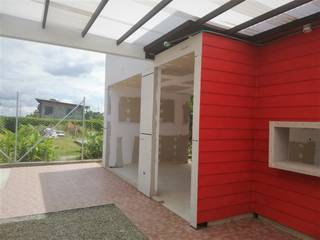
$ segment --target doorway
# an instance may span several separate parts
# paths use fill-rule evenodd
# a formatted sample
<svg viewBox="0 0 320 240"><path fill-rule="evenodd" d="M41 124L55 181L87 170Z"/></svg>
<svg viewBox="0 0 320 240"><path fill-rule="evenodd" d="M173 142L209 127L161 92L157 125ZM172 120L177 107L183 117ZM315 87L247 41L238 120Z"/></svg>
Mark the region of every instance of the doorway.
<svg viewBox="0 0 320 240"><path fill-rule="evenodd" d="M160 98L159 125L158 128L158 148L157 171L157 178L156 185L157 193L153 198L184 219L190 222L192 217L191 206L191 181L192 159L192 140L193 118L194 71L195 59L193 52L159 66Z"/></svg>
<svg viewBox="0 0 320 240"><path fill-rule="evenodd" d="M108 110L107 126L108 131L107 138L109 149L107 150L109 157L108 165L110 170L137 188L138 180L139 154L139 142L140 120L141 98L141 75L138 74L130 78L109 86L108 91Z"/></svg>

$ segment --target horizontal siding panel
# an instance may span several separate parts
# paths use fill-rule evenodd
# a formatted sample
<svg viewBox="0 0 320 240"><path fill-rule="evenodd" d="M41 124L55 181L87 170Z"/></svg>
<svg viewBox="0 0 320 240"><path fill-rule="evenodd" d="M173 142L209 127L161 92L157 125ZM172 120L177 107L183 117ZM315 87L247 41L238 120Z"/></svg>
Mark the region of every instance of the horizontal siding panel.
<svg viewBox="0 0 320 240"><path fill-rule="evenodd" d="M254 155L253 157L255 161L256 161L268 164L268 150L263 151L259 151L255 149L255 151L253 155Z"/></svg>
<svg viewBox="0 0 320 240"><path fill-rule="evenodd" d="M204 81L207 82L213 82L229 84L234 85L244 86L255 87L256 81L256 80L255 76L251 76L238 74L233 72L225 72L218 70L214 70L210 69L202 68L201 76L202 80L202 89L205 87L205 83L203 83Z"/></svg>
<svg viewBox="0 0 320 240"><path fill-rule="evenodd" d="M312 34L303 34L290 36L289 38L285 38L280 40L278 40L276 44L272 44L266 45L260 48L259 49L258 54L261 60L262 59L266 59L264 57L270 56L269 57L273 56L276 59L287 56L287 52L292 51L290 52L295 52L299 49L303 49L302 50L306 47L311 47L311 48L311 49L316 50L319 43L320 39L319 29L314 29ZM282 53L280 54L274 54L276 53ZM316 48L312 48L314 45L315 47Z"/></svg>
<svg viewBox="0 0 320 240"><path fill-rule="evenodd" d="M246 204L251 203L251 195L248 191L248 193L241 193L225 196L212 198L202 199L198 199L198 210L201 211L216 209L232 205Z"/></svg>
<svg viewBox="0 0 320 240"><path fill-rule="evenodd" d="M242 172L234 173L224 173L216 175L211 175L203 176L199 177L199 187L210 186L220 185L222 184L235 183L240 182L251 181L253 175L250 169L247 170Z"/></svg>
<svg viewBox="0 0 320 240"><path fill-rule="evenodd" d="M246 193L252 191L253 186L252 182L248 181L249 182L241 182L218 185L211 186L201 187L198 188L199 199L213 198L221 196L236 194L241 193Z"/></svg>
<svg viewBox="0 0 320 240"><path fill-rule="evenodd" d="M200 91L203 93L216 93L220 95L221 94L233 96L237 96L254 97L255 95L255 87L251 87L245 86L235 85L223 83L219 83L208 81L207 82L203 81L202 84L206 87Z"/></svg>
<svg viewBox="0 0 320 240"><path fill-rule="evenodd" d="M312 224L292 216L272 208L272 206L266 205L264 205L258 202L253 207L258 214L264 216L282 224L297 230L308 234L316 238L317 239L319 239L320 233L320 228Z"/></svg>
<svg viewBox="0 0 320 240"><path fill-rule="evenodd" d="M320 75L319 78L314 80L290 83L290 87L288 87L288 84L278 85L265 86L261 86L257 88L257 95L259 98L266 97L271 97L281 95L300 94L320 92Z"/></svg>
<svg viewBox="0 0 320 240"><path fill-rule="evenodd" d="M217 117L211 117L201 116L200 129L220 129L218 128L227 129L248 129L248 130L252 129L253 123L253 119L249 118L239 118Z"/></svg>
<svg viewBox="0 0 320 240"><path fill-rule="evenodd" d="M280 107L286 107L295 106L293 107L302 106L316 106L320 107L320 93L315 94L313 93L311 94L300 94L284 96L276 96L269 98L265 98L257 99L256 102L256 108L271 107L275 106Z"/></svg>
<svg viewBox="0 0 320 240"><path fill-rule="evenodd" d="M320 179L315 177L268 167L268 130L270 121L320 121L320 51L317 46L320 39L320 30L315 30L310 34L301 34L284 39L267 46L256 48L240 42L206 34L203 35L203 53L201 87L199 158L199 195L198 218L199 222L215 220L243 213L250 210L320 239L320 211L319 207L320 199ZM257 66L251 65L253 61Z"/></svg>
<svg viewBox="0 0 320 240"><path fill-rule="evenodd" d="M266 130L253 130L254 139L260 140L264 140L268 141L269 139L269 129L264 129Z"/></svg>
<svg viewBox="0 0 320 240"><path fill-rule="evenodd" d="M204 33L203 36L203 45L206 46L216 47L225 49L229 50L233 52L242 52L242 53L254 56L255 53L256 55L256 49L252 47L252 45L241 42L240 41L228 40L227 41L225 37Z"/></svg>
<svg viewBox="0 0 320 240"><path fill-rule="evenodd" d="M199 162L198 221L211 221L252 211L252 185L251 181L253 175L251 171L252 165L254 141L252 129L254 125L253 115L255 104L256 82L256 69L255 48L241 42L204 34L203 43L203 48L201 80L200 115L199 146Z"/></svg>
<svg viewBox="0 0 320 240"><path fill-rule="evenodd" d="M205 140L218 140L229 139L252 140L253 138L253 132L252 130L240 129L200 129L200 139Z"/></svg>
<svg viewBox="0 0 320 240"><path fill-rule="evenodd" d="M228 173L235 173L249 171L252 169L253 162L251 161L240 161L242 162L238 162L218 163L213 163L199 164L199 176L206 175L204 176L210 175Z"/></svg>
<svg viewBox="0 0 320 240"><path fill-rule="evenodd" d="M315 181L315 178L314 180L306 178L298 178L295 176L290 175L289 173L284 171L280 171L279 170L277 174L270 174L270 171L257 171L255 175L255 180L269 185L277 186L280 188L286 189L286 190L298 193L299 194L311 197L319 200L320 202L320 190L317 183L313 181ZM318 208L318 205L313 206ZM291 186L295 186L294 188Z"/></svg>
<svg viewBox="0 0 320 240"><path fill-rule="evenodd" d="M207 57L203 56L202 58L203 64L203 68L214 70L229 72L246 75L250 76L254 76L255 73L254 68L254 67L239 63L233 62L217 59Z"/></svg>
<svg viewBox="0 0 320 240"><path fill-rule="evenodd" d="M268 151L269 143L269 141L267 140L261 140L255 139L254 146L255 150L262 151Z"/></svg>
<svg viewBox="0 0 320 240"><path fill-rule="evenodd" d="M200 114L202 118L202 116L211 117L219 117L238 118L252 118L253 116L253 108L242 107L232 106L225 106L209 105L201 104Z"/></svg>
<svg viewBox="0 0 320 240"><path fill-rule="evenodd" d="M266 108L257 108L255 111L255 117L258 118L270 118L285 119L283 118L300 119L312 118L316 119L316 118L320 119L320 114L319 107L317 106L301 106L303 107L298 107L288 108L284 107Z"/></svg>
<svg viewBox="0 0 320 240"><path fill-rule="evenodd" d="M253 212L252 211L252 204L251 203L247 203L243 204L233 205L221 208L210 210L203 211L199 211L197 215L197 219L198 223L202 223L205 222L218 220L238 215L240 215Z"/></svg>
<svg viewBox="0 0 320 240"><path fill-rule="evenodd" d="M253 146L254 142L253 140L236 140L232 139L226 140L204 140L200 139L199 150L199 152L206 152L225 151L236 151L253 150Z"/></svg>
<svg viewBox="0 0 320 240"><path fill-rule="evenodd" d="M230 96L215 94L205 93L201 93L200 100L202 104L212 104L226 106L232 106L249 107L253 107L254 105L254 98L249 96L247 97L234 96Z"/></svg>
<svg viewBox="0 0 320 240"><path fill-rule="evenodd" d="M278 62L267 64L261 64L259 67L258 74L268 76L269 74L273 74L279 72L283 72L313 67L320 67L320 63L319 61L320 57L320 53L317 53L309 55L307 57L303 57L292 59L290 59Z"/></svg>
<svg viewBox="0 0 320 240"><path fill-rule="evenodd" d="M271 197L268 196L264 194L256 192L253 197L254 201L266 206L271 207L276 210L283 212L289 215L292 215L299 219L303 221L309 222L316 226L320 227L320 221L319 223L320 216L320 212L311 210L304 207L301 207L295 204L289 203L291 202L284 201Z"/></svg>
<svg viewBox="0 0 320 240"><path fill-rule="evenodd" d="M303 44L299 45L299 47L295 46L287 47L281 49L281 54L277 55L276 56L273 52L267 51L260 52L257 56L258 59L263 59L263 64L268 64L285 60L297 58L306 57L311 54L314 54L320 52L318 49L319 45L320 37L319 39L313 40L309 42L307 43L309 44Z"/></svg>
<svg viewBox="0 0 320 240"><path fill-rule="evenodd" d="M264 194L269 197L277 199L282 199L286 202L308 209L317 213L318 214L320 214L320 209L318 206L320 199L316 198L303 194L292 191L292 187L291 189L285 189L281 188L278 184L274 185L269 185L263 182L259 182L257 180L254 184L254 186L253 190L261 194ZM320 220L319 223L320 225Z"/></svg>
<svg viewBox="0 0 320 240"><path fill-rule="evenodd" d="M243 63L241 64L253 65L255 64L254 59L255 56L253 54L251 55L247 53L232 51L218 47L208 46L210 45L204 45L203 48L202 53L203 51L203 56L213 58L221 59L229 61Z"/></svg>
<svg viewBox="0 0 320 240"><path fill-rule="evenodd" d="M253 155L252 150L247 150L245 151L226 151L220 152L222 151L216 152L202 152L200 153L201 161L202 164L206 163L225 162L231 162L246 161L250 161L253 159Z"/></svg>
<svg viewBox="0 0 320 240"><path fill-rule="evenodd" d="M271 75L261 75L257 76L257 81L258 79L259 86L283 85L286 84L298 82L310 81L314 80L318 80L320 75L320 67L311 67L313 68L299 69L294 70L287 72L281 72L275 73Z"/></svg>

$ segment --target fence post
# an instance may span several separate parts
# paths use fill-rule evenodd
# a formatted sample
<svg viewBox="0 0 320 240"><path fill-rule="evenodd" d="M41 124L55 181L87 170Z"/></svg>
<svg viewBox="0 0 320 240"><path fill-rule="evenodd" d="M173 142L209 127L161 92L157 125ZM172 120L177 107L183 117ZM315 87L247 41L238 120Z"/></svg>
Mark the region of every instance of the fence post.
<svg viewBox="0 0 320 240"><path fill-rule="evenodd" d="M19 92L17 92L16 99L16 113L15 130L15 137L14 154L14 162L18 161L17 160L17 153L18 137L18 126L19 110Z"/></svg>
<svg viewBox="0 0 320 240"><path fill-rule="evenodd" d="M82 120L82 125L83 129L82 134L81 151L81 160L84 160L84 146L85 130L85 96L83 99L83 105Z"/></svg>

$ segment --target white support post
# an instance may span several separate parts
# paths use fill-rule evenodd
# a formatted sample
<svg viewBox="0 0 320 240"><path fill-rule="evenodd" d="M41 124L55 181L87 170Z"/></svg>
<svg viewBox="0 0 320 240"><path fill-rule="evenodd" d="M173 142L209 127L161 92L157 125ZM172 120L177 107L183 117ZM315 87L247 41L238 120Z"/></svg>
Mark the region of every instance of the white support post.
<svg viewBox="0 0 320 240"><path fill-rule="evenodd" d="M83 99L83 105L82 120L82 125L83 129L82 134L81 149L81 160L84 160L84 140L86 131L85 130L85 104L86 106L85 101L85 96Z"/></svg>
<svg viewBox="0 0 320 240"><path fill-rule="evenodd" d="M140 123L139 148L139 156L138 179L138 190L146 195L146 196L151 197L154 192L154 172L155 162L154 153L154 126L153 122L154 116L154 93L155 81L156 77L153 71L155 69L149 69L151 70L143 74L141 84L141 100Z"/></svg>
<svg viewBox="0 0 320 240"><path fill-rule="evenodd" d="M14 155L14 162L18 161L17 160L17 153L18 137L18 126L19 110L19 92L17 92L16 97L16 113L15 130L15 138Z"/></svg>

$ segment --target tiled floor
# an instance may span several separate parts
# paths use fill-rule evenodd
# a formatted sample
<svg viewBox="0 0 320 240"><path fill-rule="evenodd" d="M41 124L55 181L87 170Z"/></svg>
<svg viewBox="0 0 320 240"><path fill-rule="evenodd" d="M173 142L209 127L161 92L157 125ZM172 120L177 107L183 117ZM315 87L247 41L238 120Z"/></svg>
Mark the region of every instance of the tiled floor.
<svg viewBox="0 0 320 240"><path fill-rule="evenodd" d="M195 230L189 226L189 224L174 214L158 203L143 196L136 189L96 163L82 164L11 168L8 180L0 190L0 218L4 218L76 208L103 204L108 203L115 203L149 239L161 239L168 240L172 239L176 240L181 239L186 240L190 239L235 240L259 239L260 240L266 239L279 240L295 239L294 237L282 232L267 224L260 221L249 219L245 219L221 225L213 226L200 230Z"/></svg>

